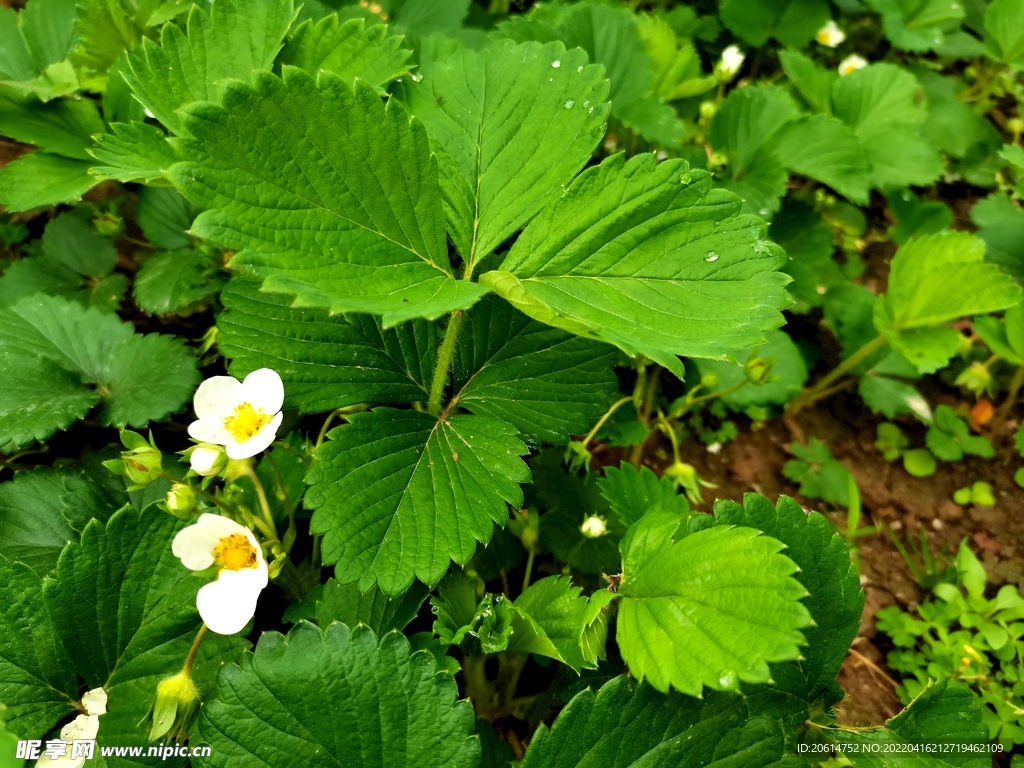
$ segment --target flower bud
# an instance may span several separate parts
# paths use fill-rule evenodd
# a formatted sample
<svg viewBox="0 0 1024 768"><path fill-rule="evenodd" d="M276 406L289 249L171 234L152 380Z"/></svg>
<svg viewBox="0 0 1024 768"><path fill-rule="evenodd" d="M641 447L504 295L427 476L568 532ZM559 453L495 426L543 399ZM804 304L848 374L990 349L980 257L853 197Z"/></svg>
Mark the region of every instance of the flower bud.
<svg viewBox="0 0 1024 768"><path fill-rule="evenodd" d="M568 463L570 472L576 472L581 469L589 473L592 455L582 441L572 441L567 444L564 457L564 460Z"/></svg>
<svg viewBox="0 0 1024 768"><path fill-rule="evenodd" d="M198 502L197 496L191 487L185 484L175 483L171 488L166 498L165 503L169 512L180 519L187 519L191 517L193 511L197 508Z"/></svg>
<svg viewBox="0 0 1024 768"><path fill-rule="evenodd" d="M1007 124L1007 129L1015 135L1024 133L1024 120L1018 117L1008 119Z"/></svg>
<svg viewBox="0 0 1024 768"><path fill-rule="evenodd" d="M745 56L736 45L731 45L723 50L721 59L716 65L714 69L714 76L720 83L727 83L733 80L738 73L745 60Z"/></svg>
<svg viewBox="0 0 1024 768"><path fill-rule="evenodd" d="M151 713L151 723L149 738L151 742L166 738L180 742L186 739L191 722L200 706L200 698L189 671L183 670L176 675L165 679L158 684L155 698Z"/></svg>
<svg viewBox="0 0 1024 768"><path fill-rule="evenodd" d="M119 215L113 212L104 212L99 214L92 219L93 224L99 234L108 237L118 237L124 232L124 221Z"/></svg>
<svg viewBox="0 0 1024 768"><path fill-rule="evenodd" d="M607 526L604 520L597 516L590 516L584 520L580 530L585 538L594 539L604 536L607 532Z"/></svg>
<svg viewBox="0 0 1024 768"><path fill-rule="evenodd" d="M844 59L838 66L838 71L841 76L845 76L865 67L868 66L868 61L864 58L856 54L852 54Z"/></svg>
<svg viewBox="0 0 1024 768"><path fill-rule="evenodd" d="M513 513L508 522L508 529L519 538L524 547L529 551L534 551L539 543L539 515L535 512L531 513L527 508Z"/></svg>
<svg viewBox="0 0 1024 768"><path fill-rule="evenodd" d="M696 471L693 466L680 461L676 461L665 470L665 475L673 480L685 485L688 482L692 482L696 475Z"/></svg>
<svg viewBox="0 0 1024 768"><path fill-rule="evenodd" d="M709 120L714 117L718 109L716 103L710 100L702 102L699 107L700 113L700 117L705 120Z"/></svg>
<svg viewBox="0 0 1024 768"><path fill-rule="evenodd" d="M228 463L228 459L223 447L206 443L200 443L187 451L192 471L198 475L204 477L216 476L224 470Z"/></svg>
<svg viewBox="0 0 1024 768"><path fill-rule="evenodd" d="M162 455L153 442L151 435L149 441L137 433L122 429L120 435L122 443L128 450L122 452L120 460L108 460L103 463L108 469L129 479L132 484L128 490L135 490L146 486L162 477Z"/></svg>
<svg viewBox="0 0 1024 768"><path fill-rule="evenodd" d="M744 364L744 373L749 383L756 385L762 385L771 382L771 372L775 361L775 357L759 358L753 356Z"/></svg>

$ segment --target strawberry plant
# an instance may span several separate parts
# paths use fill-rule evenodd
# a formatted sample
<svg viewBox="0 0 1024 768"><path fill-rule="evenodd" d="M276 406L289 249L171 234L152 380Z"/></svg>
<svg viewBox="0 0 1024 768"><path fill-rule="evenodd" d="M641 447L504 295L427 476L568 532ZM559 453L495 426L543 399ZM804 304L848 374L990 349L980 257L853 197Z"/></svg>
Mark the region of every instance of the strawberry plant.
<svg viewBox="0 0 1024 768"><path fill-rule="evenodd" d="M985 615L979 629L1008 676L996 727L987 693L954 666L893 657L906 710L866 729L843 722L839 671L857 634L866 599L851 542L868 536L857 480L821 437L804 435L796 417L847 395L888 420L877 425L878 450L917 477L936 473L936 463L994 457L1009 437L1024 373L1021 225L1023 0L921 8L874 2L834 17L830 4L726 0L715 8L671 2L362 1L278 0L29 0L0 10L0 765L355 766L799 766L844 759L856 766L910 765L922 749L962 750L935 765L984 765L991 750L1015 745L1014 602L988 608L974 568L969 600L940 584L940 599ZM803 498L849 509L845 534L788 494L730 493L696 461L780 419L793 431L782 475ZM974 235L938 196L938 179L972 186ZM949 405L964 393L1002 399L996 411ZM990 506L992 487L980 479L955 498ZM867 262L870 246L892 244L883 269Z"/></svg>

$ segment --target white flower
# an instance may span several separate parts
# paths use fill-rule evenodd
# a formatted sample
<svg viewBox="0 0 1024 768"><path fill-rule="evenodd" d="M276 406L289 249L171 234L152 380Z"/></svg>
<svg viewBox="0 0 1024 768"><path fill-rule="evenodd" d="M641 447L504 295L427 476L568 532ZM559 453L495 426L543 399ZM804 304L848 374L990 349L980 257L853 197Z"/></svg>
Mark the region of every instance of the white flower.
<svg viewBox="0 0 1024 768"><path fill-rule="evenodd" d="M204 444L200 444L193 449L190 455L190 463L191 469L201 476L206 477L212 476L220 473L226 465L227 459L225 452L222 447Z"/></svg>
<svg viewBox="0 0 1024 768"><path fill-rule="evenodd" d="M107 710L108 695L101 686L101 688L91 689L83 696L81 701L88 714L97 716L105 714Z"/></svg>
<svg viewBox="0 0 1024 768"><path fill-rule="evenodd" d="M188 430L190 436L197 440L225 446L228 458L237 460L252 457L269 447L275 438L283 417L280 412L284 397L283 384L279 375L271 369L263 368L252 372L241 382L231 376L219 376L208 379L201 384L194 397L194 407L198 420L191 423Z"/></svg>
<svg viewBox="0 0 1024 768"><path fill-rule="evenodd" d="M868 64L867 60L856 54L852 54L846 58L839 64L838 71L841 76L848 75L855 71L866 67Z"/></svg>
<svg viewBox="0 0 1024 768"><path fill-rule="evenodd" d="M196 601L199 614L211 631L228 636L241 631L253 616L259 595L268 583L268 567L258 542L250 530L226 517L207 513L200 516L196 523L178 532L172 543L172 553L181 560L183 565L193 571L201 571L215 565L220 569L217 580L203 586L198 592Z"/></svg>
<svg viewBox="0 0 1024 768"><path fill-rule="evenodd" d="M607 533L607 526L604 520L596 516L587 517L581 526L581 531L586 538L599 538Z"/></svg>
<svg viewBox="0 0 1024 768"><path fill-rule="evenodd" d="M97 688L88 691L82 698L81 702L87 714L80 714L71 722L63 726L60 732L60 740L66 743L63 754L56 757L50 757L44 753L37 762L38 766L46 766L50 768L81 768L88 758L83 755L72 755L72 741L91 741L96 739L99 728L99 716L106 713L107 695L103 688Z"/></svg>
<svg viewBox="0 0 1024 768"><path fill-rule="evenodd" d="M721 82L727 82L733 79L739 71L745 60L745 54L743 54L737 45L731 45L723 50L720 62L715 68L715 75Z"/></svg>
<svg viewBox="0 0 1024 768"><path fill-rule="evenodd" d="M841 44L846 38L846 34L839 28L835 21L830 19L816 34L816 38L817 42L828 47L834 48Z"/></svg>

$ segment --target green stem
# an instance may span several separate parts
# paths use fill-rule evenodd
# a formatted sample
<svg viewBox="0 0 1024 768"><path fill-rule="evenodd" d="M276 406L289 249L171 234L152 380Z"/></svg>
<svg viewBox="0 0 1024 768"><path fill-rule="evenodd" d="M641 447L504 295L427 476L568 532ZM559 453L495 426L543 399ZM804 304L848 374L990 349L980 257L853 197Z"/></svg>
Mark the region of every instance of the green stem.
<svg viewBox="0 0 1024 768"><path fill-rule="evenodd" d="M183 670L186 672L190 672L192 668L194 661L201 643L208 630L207 624L203 623L195 639L194 640L184 664Z"/></svg>
<svg viewBox="0 0 1024 768"><path fill-rule="evenodd" d="M786 410L788 415L793 415L818 397L815 397L840 377L844 375L887 343L886 338L880 335L863 346L856 352L838 365L821 379L812 387L807 389L790 403Z"/></svg>
<svg viewBox="0 0 1024 768"><path fill-rule="evenodd" d="M589 442L600 430L615 411L622 405L633 400L631 395L622 398L612 405L609 409L600 419L591 431L585 437L582 442L584 448Z"/></svg>
<svg viewBox="0 0 1024 768"><path fill-rule="evenodd" d="M646 385L643 403L640 414L640 419L646 429L650 430L649 421L661 367L656 365L653 370L649 375ZM636 445L631 453L630 462L636 469L640 467L644 446L647 440L645 439Z"/></svg>
<svg viewBox="0 0 1024 768"><path fill-rule="evenodd" d="M447 383L449 370L454 352L459 331L463 322L464 314L462 310L455 310L450 316L438 357L430 390L428 404L428 412L434 416L439 416L441 409L441 402L444 390Z"/></svg>
<svg viewBox="0 0 1024 768"><path fill-rule="evenodd" d="M314 447L314 453L321 446L326 436L333 421L342 413L341 409L336 409L330 413L324 422L319 433L319 435Z"/></svg>
<svg viewBox="0 0 1024 768"><path fill-rule="evenodd" d="M162 471L162 477L174 483L190 486L194 492L212 502L213 504L233 518L237 515L236 511L224 503L215 496L198 486L193 486L183 479L174 476L166 471Z"/></svg>
<svg viewBox="0 0 1024 768"><path fill-rule="evenodd" d="M995 416L995 434L1000 434L1013 407L1017 400L1018 395L1021 388L1024 384L1024 366L1019 366L1016 370L1009 389L1006 399L1000 406Z"/></svg>
<svg viewBox="0 0 1024 768"><path fill-rule="evenodd" d="M528 551L528 557L522 587L522 592L525 592L530 585L530 579L531 579L535 556L535 550L532 546Z"/></svg>
<svg viewBox="0 0 1024 768"><path fill-rule="evenodd" d="M250 466L245 474L252 482L255 488L261 507L264 520L269 530L274 533L272 537L274 541L280 543L277 536L276 525L264 488L255 471Z"/></svg>

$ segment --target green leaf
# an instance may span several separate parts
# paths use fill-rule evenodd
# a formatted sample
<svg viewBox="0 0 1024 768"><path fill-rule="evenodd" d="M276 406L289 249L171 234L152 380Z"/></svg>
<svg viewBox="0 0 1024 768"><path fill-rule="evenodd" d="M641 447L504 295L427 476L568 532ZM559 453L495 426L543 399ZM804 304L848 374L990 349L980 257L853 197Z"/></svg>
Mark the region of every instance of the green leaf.
<svg viewBox="0 0 1024 768"><path fill-rule="evenodd" d="M595 692L588 688L577 694L561 712L550 727L543 725L536 732L523 759L522 768L657 768L673 766L703 766L707 768L781 765L786 742L779 724L759 715L745 698L735 694L712 692L700 699L673 692L664 696L648 684L618 675Z"/></svg>
<svg viewBox="0 0 1024 768"><path fill-rule="evenodd" d="M832 113L831 95L834 83L839 76L836 71L823 68L808 56L795 50L784 50L779 52L780 62L787 77L814 112Z"/></svg>
<svg viewBox="0 0 1024 768"><path fill-rule="evenodd" d="M881 14L886 36L896 48L907 51L922 52L933 50L944 42L945 33L953 31L965 17L964 5L954 0L867 0L867 6Z"/></svg>
<svg viewBox="0 0 1024 768"><path fill-rule="evenodd" d="M0 698L6 705L5 717L7 728L23 738L39 738L50 730L53 725L72 711L73 703L78 697L78 680L66 651L57 639L51 618L44 604L40 577L25 564L11 562L0 555Z"/></svg>
<svg viewBox="0 0 1024 768"><path fill-rule="evenodd" d="M777 89L769 86L754 86L733 90L716 113L710 127L709 138L715 149L728 155L733 179L738 180L751 168L758 154L769 138L784 124L796 118L798 114L793 104L781 97Z"/></svg>
<svg viewBox="0 0 1024 768"><path fill-rule="evenodd" d="M198 5L193 5L188 17L187 34L175 24L165 24L161 30L160 43L147 39L128 58L131 74L124 74L137 100L175 134L180 136L189 135L178 110L193 102L219 102L220 82L230 79L251 83L271 68L294 16L292 0L224 0L211 5L209 13Z"/></svg>
<svg viewBox="0 0 1024 768"><path fill-rule="evenodd" d="M806 447L794 442L790 447L797 458L789 461L782 467L785 477L800 484L800 494L808 498L819 499L840 506L849 505L849 483L851 474L842 463L832 457L827 445L816 438L812 438Z"/></svg>
<svg viewBox="0 0 1024 768"><path fill-rule="evenodd" d="M146 745L145 731L138 726L151 706L158 681L179 671L201 623L194 602L202 580L194 578L171 552L171 540L184 523L166 514L142 514L128 508L114 515L105 526L97 520L85 527L80 544L72 544L62 553L55 578L45 581L43 589L47 612L52 618L57 637L88 689L102 686L109 696L108 711L100 721L99 745ZM225 661L237 659L247 644L239 638L211 636L202 643L195 671L198 685L204 690Z"/></svg>
<svg viewBox="0 0 1024 768"><path fill-rule="evenodd" d="M519 458L527 449L515 436L515 427L486 417L458 415L440 421L422 412L379 408L373 412L353 415L349 424L331 430L306 478L311 485L303 502L315 511L310 530L323 535L323 562L336 563L336 575L343 584L358 580L363 591L376 582L389 597L406 590L416 577L430 586L439 581L453 560L462 566L473 555L477 541L487 541L496 522L503 526L508 516L507 504L520 504L523 496L518 484L529 480L529 471Z"/></svg>
<svg viewBox="0 0 1024 768"><path fill-rule="evenodd" d="M336 312L367 312L383 315L386 327L417 317L436 318L451 310L469 308L486 291L481 285L454 280L448 260L436 161L431 158L423 125L411 121L395 99L385 106L371 86L358 81L354 92L338 77L322 73L318 83L304 73L289 68L283 81L267 73L257 78L255 87L236 82L224 88L224 107L199 103L183 109L184 124L196 140L180 143L187 162L172 167L170 176L188 198L205 211L193 223L192 232L238 252L231 263L264 279L264 290L294 294L298 305L324 307ZM300 113L308 118L300 124L293 118Z"/></svg>
<svg viewBox="0 0 1024 768"><path fill-rule="evenodd" d="M0 554L12 562L22 562L42 576L52 571L63 548L70 541L77 541L79 534L89 520L95 518L105 522L114 511L91 483L68 469L55 470L41 467L28 472L18 473L13 480L0 485Z"/></svg>
<svg viewBox="0 0 1024 768"><path fill-rule="evenodd" d="M796 345L785 331L775 330L766 334L766 343L738 355L739 360L745 364L750 357L774 359L768 382L760 385L748 384L734 392L721 396L720 401L734 410L742 410L750 406L783 405L802 390L808 374L806 363ZM714 389L718 391L732 389L747 380L744 365L710 360L694 361L702 375L712 373L718 377Z"/></svg>
<svg viewBox="0 0 1024 768"><path fill-rule="evenodd" d="M873 413L880 413L891 419L900 414L911 413L925 423L929 423L931 419L930 409L918 390L909 384L894 378L870 374L861 377L858 386L858 392Z"/></svg>
<svg viewBox="0 0 1024 768"><path fill-rule="evenodd" d="M793 576L798 567L780 552L784 544L748 528L711 528L693 533L673 544L670 539L658 547L650 539L646 547L625 550L617 628L619 648L632 673L665 693L671 686L692 696L699 695L703 685L723 690L736 689L740 682L764 683L770 679L768 663L797 659L804 636L798 631L810 624L810 614L799 601L807 592Z"/></svg>
<svg viewBox="0 0 1024 768"><path fill-rule="evenodd" d="M583 172L560 199L554 201L525 229L498 271L485 273L480 281L531 317L568 331L610 342L631 355L644 354L682 376L681 364L676 356L726 357L732 349L760 343L763 332L781 323L779 311L786 303L783 280L775 271L785 259L763 236L765 224L754 217L735 217L741 202L727 191L711 189L711 175L672 160L656 165L653 155L640 155L627 162L618 154Z"/></svg>
<svg viewBox="0 0 1024 768"><path fill-rule="evenodd" d="M275 632L263 633L253 655L247 658L243 668L228 666L222 672L216 694L202 708L194 741L211 745L212 755L200 761L204 768L232 768L252 765L254 753L271 764L287 763L298 768L357 764L418 768L474 768L479 758L479 742L473 737L474 717L470 703L457 700L457 687L451 676L439 673L429 652L412 652L408 641L399 633L389 633L379 643L370 628L349 629L344 624L333 624L324 632L302 622L285 637ZM316 678L318 694L310 699L308 681Z"/></svg>
<svg viewBox="0 0 1024 768"><path fill-rule="evenodd" d="M377 24L367 27L365 21L359 18L342 21L336 13L325 17L315 24L310 19L296 27L283 48L278 59L281 65L298 67L313 75L323 70L341 76L351 87L356 77L372 85L383 95L385 84L410 72L407 60L412 52L402 46L402 37L397 35L387 36L387 27Z"/></svg>
<svg viewBox="0 0 1024 768"><path fill-rule="evenodd" d="M143 187L139 193L139 202L137 212L137 220L145 236L153 245L166 250L174 250L189 247L194 243L188 231L199 211L175 190L166 188Z"/></svg>
<svg viewBox="0 0 1024 768"><path fill-rule="evenodd" d="M559 193L585 164L602 138L609 108L606 101L608 85L599 66L587 65L586 53L577 49L566 50L560 43L515 45L506 40L480 52L462 50L444 62L437 62L419 83L414 80L405 90L411 112L424 123L438 161L448 229L457 250L472 268L538 213L551 195Z"/></svg>
<svg viewBox="0 0 1024 768"><path fill-rule="evenodd" d="M974 319L972 326L982 338L994 354L996 354L1017 366L1024 365L1024 305L1018 305L1005 311L1003 322L991 316L982 317Z"/></svg>
<svg viewBox="0 0 1024 768"><path fill-rule="evenodd" d="M133 122L129 124L115 123L111 125L111 132L96 137L96 146L89 149L89 153L101 164L90 169L90 173L99 181L116 180L124 182L131 181L149 184L160 182L166 183L165 178L168 169L180 159L167 141L164 133L157 127L141 122Z"/></svg>
<svg viewBox="0 0 1024 768"><path fill-rule="evenodd" d="M806 694L811 697L832 685L858 630L865 600L857 570L852 563L849 547L824 516L816 512L806 513L794 499L782 495L774 507L764 496L746 493L742 505L727 501L715 502L716 524L744 526L757 529L786 545L785 554L800 568L794 577L808 590L803 602L815 623L802 629L807 642L799 661L794 662L804 678Z"/></svg>
<svg viewBox="0 0 1024 768"><path fill-rule="evenodd" d="M890 238L898 245L904 245L913 237L936 233L949 228L952 222L952 212L948 206L940 201L921 201L911 190L892 191L885 196L890 210L895 216L898 223L889 229Z"/></svg>
<svg viewBox="0 0 1024 768"><path fill-rule="evenodd" d="M145 261L136 276L133 288L133 296L138 306L144 311L158 315L172 313L200 301L218 291L224 283L221 267L214 255L204 248L185 248L172 251L162 252Z"/></svg>
<svg viewBox="0 0 1024 768"><path fill-rule="evenodd" d="M152 4L143 2L140 7L123 0L78 0L77 7L76 29L80 39L80 46L73 52L72 61L81 68L98 89L102 89L106 73L124 51L133 49L140 42L146 19L141 17Z"/></svg>
<svg viewBox="0 0 1024 768"><path fill-rule="evenodd" d="M508 649L524 653L534 653L564 662L578 673L582 668L596 669L598 659L604 658L607 629L607 614L601 610L615 598L612 593L600 590L589 598L581 596L582 588L573 585L569 577L550 576L531 585L511 604L514 610L513 629Z"/></svg>
<svg viewBox="0 0 1024 768"><path fill-rule="evenodd" d="M1014 204L1006 194L992 194L976 203L971 210L971 221L978 227L977 236L985 241L985 261L995 264L1013 276L1019 283L1024 281L1024 210Z"/></svg>
<svg viewBox="0 0 1024 768"><path fill-rule="evenodd" d="M470 0L386 0L384 7L394 14L394 23L401 28L423 34L436 31L453 31L459 28L469 11Z"/></svg>
<svg viewBox="0 0 1024 768"><path fill-rule="evenodd" d="M107 311L115 311L127 286L126 278L122 275L112 275L116 263L117 253L111 242L97 233L92 226L73 212L65 212L49 222L44 230L41 256L21 259L7 268L0 280L0 307L12 305L24 297L40 292L71 298L87 306L94 306Z"/></svg>
<svg viewBox="0 0 1024 768"><path fill-rule="evenodd" d="M922 236L902 246L892 260L887 294L878 303L885 306L881 325L876 312L876 328L888 337L908 330L938 326L968 315L983 314L1008 308L1021 302L1021 290L995 266L984 263L984 243L976 237L960 232Z"/></svg>
<svg viewBox="0 0 1024 768"><path fill-rule="evenodd" d="M478 600L477 590L478 580L470 577L458 569L452 569L439 585L438 596L431 599L432 610L437 617L433 624L433 629L443 646L460 645L465 656L496 653L507 650L513 629L513 610L511 602L503 595L485 594Z"/></svg>
<svg viewBox="0 0 1024 768"><path fill-rule="evenodd" d="M958 159L966 158L975 146L984 141L991 125L968 104L960 98L967 89L966 84L958 77L945 77L924 68L915 68L914 73L923 87L928 101L928 119L922 130L925 137L944 153Z"/></svg>
<svg viewBox="0 0 1024 768"><path fill-rule="evenodd" d="M394 630L402 631L409 622L413 620L428 594L427 588L419 582L414 582L410 589L398 597L390 599L375 587L364 593L360 592L355 584L343 585L331 578L323 587L322 600L317 603L316 619L324 629L332 622L341 622L354 629L359 624L367 625L375 634L382 636Z"/></svg>
<svg viewBox="0 0 1024 768"><path fill-rule="evenodd" d="M607 410L610 398L618 389L618 381L613 370L616 359L615 348L572 335L530 319L497 297L487 297L469 311L459 337L454 360L455 402L476 414L503 420L515 426L521 434L552 443L566 443L571 435L586 433Z"/></svg>
<svg viewBox="0 0 1024 768"><path fill-rule="evenodd" d="M6 205L9 212L24 211L66 202L76 202L97 182L88 172L92 163L38 151L21 157L0 170L0 204Z"/></svg>
<svg viewBox="0 0 1024 768"><path fill-rule="evenodd" d="M926 445L937 458L949 462L961 461L965 453L991 459L995 455L993 446L985 437L971 435L968 425L961 419L957 417L953 409L946 405L939 405L935 412L935 423L927 432L925 438Z"/></svg>
<svg viewBox="0 0 1024 768"><path fill-rule="evenodd" d="M43 151L78 160L89 160L90 156L86 150L92 143L92 135L103 132L105 126L94 101L87 99L79 100L61 99L43 103L36 96L18 97L0 88L0 132L11 138L40 147Z"/></svg>
<svg viewBox="0 0 1024 768"><path fill-rule="evenodd" d="M775 158L790 171L823 182L851 200L863 204L867 204L871 166L864 148L849 127L840 120L827 115L812 115L783 125L770 141L770 149Z"/></svg>
<svg viewBox="0 0 1024 768"><path fill-rule="evenodd" d="M260 292L258 283L237 279L226 286L220 297L227 310L218 317L219 350L232 361L231 373L240 377L265 366L278 371L285 384L286 406L307 413L323 412L360 403L400 404L427 400L429 380L437 359L437 327L419 319L384 331L372 316L356 314L332 315L322 310L292 308L286 296Z"/></svg>
<svg viewBox="0 0 1024 768"><path fill-rule="evenodd" d="M607 500L612 510L625 526L630 526L650 511L660 511L673 513L684 519L690 512L690 507L685 495L679 493L671 479L664 477L659 478L649 467L643 467L639 470L626 462L617 467L611 466L606 468L603 476L596 481L603 497Z"/></svg>
<svg viewBox="0 0 1024 768"><path fill-rule="evenodd" d="M996 60L1010 65L1019 70L1024 68L1024 8L1018 0L994 0L985 11L984 26L990 37L986 42L986 53Z"/></svg>
<svg viewBox="0 0 1024 768"><path fill-rule="evenodd" d="M979 699L966 684L948 679L931 685L904 710L888 721L885 728L855 730L829 729L825 732L841 745L847 744L858 748L848 750L847 756L856 768L911 768L924 765L930 768L982 768L990 764L988 727L982 722L984 709ZM936 751L926 756L906 747L908 743L933 745ZM960 751L959 745L975 748L972 752ZM945 745L952 747L949 751L941 748Z"/></svg>
<svg viewBox="0 0 1024 768"><path fill-rule="evenodd" d="M0 82L19 90L36 92L43 100L67 93L78 86L72 71L69 77L59 78L56 82L46 76L50 73L56 74L53 68L64 62L76 43L75 26L75 3L71 0L36 0L19 12L9 8L0 8Z"/></svg>
<svg viewBox="0 0 1024 768"><path fill-rule="evenodd" d="M38 294L0 312L0 371L6 384L0 400L0 449L8 452L37 440L43 440L82 417L101 400L100 419L107 424L141 427L180 408L190 396L199 378L195 359L177 338L155 334L134 335L132 326L111 315L60 298Z"/></svg>
<svg viewBox="0 0 1024 768"><path fill-rule="evenodd" d="M769 230L769 236L786 252L788 259L783 269L794 281L786 287L797 304L789 310L795 312L807 312L812 307L821 305L831 290L850 283L832 257L835 249L832 230L825 222L821 214L809 205L789 198L773 218ZM870 315L867 322L870 327Z"/></svg>
<svg viewBox="0 0 1024 768"><path fill-rule="evenodd" d="M787 47L802 48L812 40L817 32L831 17L830 7L822 0L727 0L721 7L722 22L728 29L754 47L761 47L772 37Z"/></svg>

